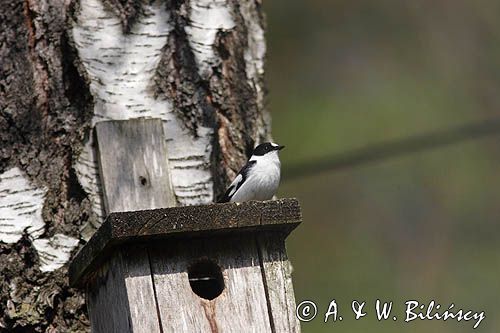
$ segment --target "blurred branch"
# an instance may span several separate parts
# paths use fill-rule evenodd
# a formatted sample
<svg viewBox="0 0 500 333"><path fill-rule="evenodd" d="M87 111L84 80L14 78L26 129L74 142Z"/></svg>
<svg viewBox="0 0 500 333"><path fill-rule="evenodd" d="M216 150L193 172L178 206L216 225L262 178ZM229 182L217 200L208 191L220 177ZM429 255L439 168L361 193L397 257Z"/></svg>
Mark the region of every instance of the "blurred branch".
<svg viewBox="0 0 500 333"><path fill-rule="evenodd" d="M322 172L331 171L358 166L407 154L425 151L438 148L442 146L454 144L495 134L500 134L500 118L465 125L455 128L437 131L409 137L401 140L384 142L367 146L363 148L353 150L319 159L312 160L287 167L285 167L282 173L284 180L292 180L298 178L314 175Z"/></svg>

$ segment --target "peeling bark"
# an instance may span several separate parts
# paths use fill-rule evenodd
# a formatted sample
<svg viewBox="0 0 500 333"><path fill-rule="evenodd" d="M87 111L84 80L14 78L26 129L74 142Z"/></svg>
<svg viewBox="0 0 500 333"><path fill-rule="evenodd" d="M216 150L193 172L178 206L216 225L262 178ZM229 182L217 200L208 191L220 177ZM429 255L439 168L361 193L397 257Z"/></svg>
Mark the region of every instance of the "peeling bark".
<svg viewBox="0 0 500 333"><path fill-rule="evenodd" d="M66 266L71 254L89 238L103 219L100 188L92 139L92 128L96 122L108 119L128 119L138 117L158 117L163 119L175 194L180 205L210 203L222 193L229 180L240 167L255 144L270 137L269 117L265 109L264 62L265 49L263 16L259 1L215 0L160 1L118 0L38 0L12 1L0 0L0 151L0 331L17 332L76 332L89 330L82 294L67 287Z"/></svg>

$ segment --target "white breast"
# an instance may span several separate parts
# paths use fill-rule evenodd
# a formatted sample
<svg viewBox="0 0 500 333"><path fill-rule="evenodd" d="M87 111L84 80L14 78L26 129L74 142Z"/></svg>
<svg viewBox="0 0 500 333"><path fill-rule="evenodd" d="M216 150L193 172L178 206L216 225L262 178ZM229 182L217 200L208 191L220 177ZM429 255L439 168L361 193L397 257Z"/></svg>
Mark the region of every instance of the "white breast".
<svg viewBox="0 0 500 333"><path fill-rule="evenodd" d="M280 181L280 163L277 151L261 156L252 156L251 161L256 161L256 162L244 183L236 192L231 199L230 202L240 202L252 200L270 200L276 192Z"/></svg>

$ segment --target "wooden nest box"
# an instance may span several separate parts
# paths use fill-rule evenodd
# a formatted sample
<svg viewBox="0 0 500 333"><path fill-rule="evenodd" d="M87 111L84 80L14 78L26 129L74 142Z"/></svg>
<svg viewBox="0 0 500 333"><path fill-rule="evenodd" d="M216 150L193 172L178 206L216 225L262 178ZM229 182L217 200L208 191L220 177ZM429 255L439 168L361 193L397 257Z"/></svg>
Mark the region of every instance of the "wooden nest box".
<svg viewBox="0 0 500 333"><path fill-rule="evenodd" d="M295 303L291 278L291 268L285 252L284 238L300 223L301 217L299 203L293 199L284 199L275 201L219 204L148 210L134 212L112 213L98 231L73 260L70 267L70 285L86 287L87 303L93 332L297 332L299 327L295 317Z"/></svg>
<svg viewBox="0 0 500 333"><path fill-rule="evenodd" d="M128 121L113 121L96 124L101 181L103 185L107 219L71 262L69 269L70 286L85 288L91 327L93 333L219 332L299 332L300 327L295 315L295 303L291 275L291 267L285 251L285 238L301 221L301 213L298 201L294 199L282 199L274 201L214 204L197 206L158 208L158 197L163 207L175 206L175 198L170 187L161 121L156 119ZM150 165L149 161L164 159L165 165Z"/></svg>

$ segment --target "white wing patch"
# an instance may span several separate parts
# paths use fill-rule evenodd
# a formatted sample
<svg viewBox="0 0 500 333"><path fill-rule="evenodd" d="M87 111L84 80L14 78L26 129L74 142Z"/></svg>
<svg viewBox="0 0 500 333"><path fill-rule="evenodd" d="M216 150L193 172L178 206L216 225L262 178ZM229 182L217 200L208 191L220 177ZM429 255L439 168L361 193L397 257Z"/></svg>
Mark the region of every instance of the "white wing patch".
<svg viewBox="0 0 500 333"><path fill-rule="evenodd" d="M239 183L243 180L243 178L241 174L238 174L236 178L233 181L230 186L232 188L228 196L231 197L232 197L238 188Z"/></svg>

